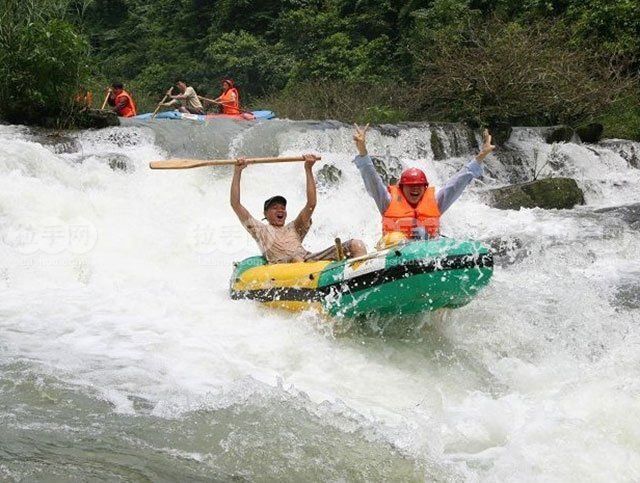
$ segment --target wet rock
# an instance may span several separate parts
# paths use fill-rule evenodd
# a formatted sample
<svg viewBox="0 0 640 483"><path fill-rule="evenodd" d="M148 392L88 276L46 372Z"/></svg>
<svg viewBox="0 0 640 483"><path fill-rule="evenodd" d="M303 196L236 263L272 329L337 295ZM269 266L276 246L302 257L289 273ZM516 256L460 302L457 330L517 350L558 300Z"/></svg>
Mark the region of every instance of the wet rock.
<svg viewBox="0 0 640 483"><path fill-rule="evenodd" d="M133 164L129 158L123 155L115 154L108 158L108 163L110 168L115 171L118 170L128 172L130 172L134 170Z"/></svg>
<svg viewBox="0 0 640 483"><path fill-rule="evenodd" d="M640 273L635 273L623 278L617 285L614 295L613 305L618 308L629 309L640 309Z"/></svg>
<svg viewBox="0 0 640 483"><path fill-rule="evenodd" d="M494 260L497 265L502 267L515 264L521 261L530 254L530 251L523 241L518 238L504 237L499 237L483 240L482 241L483 243L489 246L491 252L494 256Z"/></svg>
<svg viewBox="0 0 640 483"><path fill-rule="evenodd" d="M75 139L62 133L48 133L48 134L36 136L35 141L39 143L56 154L75 153L81 151L81 144Z"/></svg>
<svg viewBox="0 0 640 483"><path fill-rule="evenodd" d="M576 129L576 133L579 137L582 142L587 143L598 143L602 137L603 131L604 129L602 124L598 123L591 123L586 125L581 126Z"/></svg>
<svg viewBox="0 0 640 483"><path fill-rule="evenodd" d="M401 127L396 125L386 124L376 126L376 128L380 133L381 135L395 138L400 135Z"/></svg>
<svg viewBox="0 0 640 483"><path fill-rule="evenodd" d="M640 169L640 143L626 140L611 139L609 140L600 141L600 146L602 146L612 150L626 160L630 167Z"/></svg>
<svg viewBox="0 0 640 483"><path fill-rule="evenodd" d="M325 164L316 174L320 188L325 190L331 187L336 186L340 182L342 175L342 171L334 165L330 164Z"/></svg>
<svg viewBox="0 0 640 483"><path fill-rule="evenodd" d="M571 127L564 125L552 127L546 136L546 142L549 144L564 142L566 143L571 141L574 135L574 131Z"/></svg>
<svg viewBox="0 0 640 483"><path fill-rule="evenodd" d="M112 170L117 171L131 172L135 170L134 162L125 155L118 153L104 153L88 156L80 159L80 162L90 159L96 160L100 163L109 165Z"/></svg>
<svg viewBox="0 0 640 483"><path fill-rule="evenodd" d="M501 146L505 144L509 139L511 135L513 129L511 125L507 123L503 122L495 122L490 124L488 128L492 136L492 140L493 144L497 146Z"/></svg>
<svg viewBox="0 0 640 483"><path fill-rule="evenodd" d="M376 170L381 177L384 183L388 185L397 183L404 168L402 164L398 158L394 156L388 156L384 158L383 157L371 156L373 164Z"/></svg>
<svg viewBox="0 0 640 483"><path fill-rule="evenodd" d="M121 125L118 117L114 112L110 111L94 109L88 109L78 115L77 124L78 127L83 129L96 128L96 129L117 126Z"/></svg>
<svg viewBox="0 0 640 483"><path fill-rule="evenodd" d="M431 149L433 154L434 160L441 160L446 159L446 157L444 145L438 134L435 130L431 130Z"/></svg>
<svg viewBox="0 0 640 483"><path fill-rule="evenodd" d="M640 203L634 203L636 204L622 205L623 206L610 207L594 210L597 213L605 213L610 216L614 216L620 219L630 226L633 230L640 230Z"/></svg>
<svg viewBox="0 0 640 483"><path fill-rule="evenodd" d="M525 183L518 184L490 190L487 196L487 200L490 206L501 209L514 209L539 207L545 209L570 209L579 204L584 204L584 195L574 179L568 178L548 178Z"/></svg>
<svg viewBox="0 0 640 483"><path fill-rule="evenodd" d="M139 145L141 141L141 137L139 131L133 131L120 129L118 130L111 130L107 137L108 142L116 145L121 148L127 147L131 147Z"/></svg>

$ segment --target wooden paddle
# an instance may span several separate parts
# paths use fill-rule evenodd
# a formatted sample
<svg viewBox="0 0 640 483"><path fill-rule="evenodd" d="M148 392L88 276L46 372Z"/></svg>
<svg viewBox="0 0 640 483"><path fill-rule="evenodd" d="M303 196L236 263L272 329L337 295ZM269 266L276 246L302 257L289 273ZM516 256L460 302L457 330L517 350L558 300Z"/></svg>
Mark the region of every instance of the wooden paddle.
<svg viewBox="0 0 640 483"><path fill-rule="evenodd" d="M151 119L154 119L159 110L161 106L166 100L167 98L173 90L173 86L172 86L157 106L154 112L151 117Z"/></svg>
<svg viewBox="0 0 640 483"><path fill-rule="evenodd" d="M202 100L206 101L210 103L217 104L221 105L222 103L218 101L201 96L198 95L197 97L201 100Z"/></svg>
<svg viewBox="0 0 640 483"><path fill-rule="evenodd" d="M213 166L232 165L236 164L236 159L210 160L184 159L170 159L168 160L151 161L149 165L151 169L187 169L200 167ZM254 158L246 158L246 164L262 164L288 162L301 162L306 160L303 156L297 156L293 157L276 157ZM316 156L317 161L321 159L321 156Z"/></svg>
<svg viewBox="0 0 640 483"><path fill-rule="evenodd" d="M198 96L199 100L203 100L213 104L224 105L225 103L204 97L202 96ZM253 115L254 114L250 111L245 110L241 108L237 109L243 114L249 114Z"/></svg>
<svg viewBox="0 0 640 483"><path fill-rule="evenodd" d="M108 99L111 93L112 92L108 91L105 98L103 103L101 107L101 110L104 110L107 104Z"/></svg>

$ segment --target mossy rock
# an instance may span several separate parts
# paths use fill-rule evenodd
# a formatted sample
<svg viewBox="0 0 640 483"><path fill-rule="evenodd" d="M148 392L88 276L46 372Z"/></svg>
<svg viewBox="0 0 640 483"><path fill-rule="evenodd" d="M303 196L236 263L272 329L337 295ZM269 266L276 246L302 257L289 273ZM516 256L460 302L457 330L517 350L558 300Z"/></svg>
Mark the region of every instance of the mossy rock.
<svg viewBox="0 0 640 483"><path fill-rule="evenodd" d="M432 130L430 139L431 143L431 149L433 154L434 160L441 160L446 159L445 147L442 141L435 130Z"/></svg>
<svg viewBox="0 0 640 483"><path fill-rule="evenodd" d="M375 156L371 156L374 167L386 185L396 184L399 180L401 174L403 170L402 164L397 157L391 156L384 158Z"/></svg>
<svg viewBox="0 0 640 483"><path fill-rule="evenodd" d="M579 187L574 179L568 178L547 178L539 180L498 188L490 191L488 201L491 206L501 209L514 209L539 207L545 209L570 209L577 205L581 205L585 203L583 191Z"/></svg>
<svg viewBox="0 0 640 483"><path fill-rule="evenodd" d="M579 137L582 142L587 143L598 143L602 137L604 129L603 125L599 123L592 123L585 125L581 126L576 129L576 133Z"/></svg>
<svg viewBox="0 0 640 483"><path fill-rule="evenodd" d="M552 127L546 137L546 143L550 144L562 142L569 142L573 139L574 131L571 127L564 125Z"/></svg>

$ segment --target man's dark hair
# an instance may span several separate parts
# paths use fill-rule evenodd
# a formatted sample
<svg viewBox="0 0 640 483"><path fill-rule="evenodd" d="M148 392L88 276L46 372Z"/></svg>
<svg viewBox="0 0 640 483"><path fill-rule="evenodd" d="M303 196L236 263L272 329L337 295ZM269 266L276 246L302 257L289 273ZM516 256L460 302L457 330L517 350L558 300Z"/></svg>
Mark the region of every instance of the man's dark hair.
<svg viewBox="0 0 640 483"><path fill-rule="evenodd" d="M174 84L176 85L180 82L182 82L186 84L186 81L184 77L176 77L175 80Z"/></svg>
<svg viewBox="0 0 640 483"><path fill-rule="evenodd" d="M117 89L123 89L123 83L121 82L113 82L112 84L112 88Z"/></svg>

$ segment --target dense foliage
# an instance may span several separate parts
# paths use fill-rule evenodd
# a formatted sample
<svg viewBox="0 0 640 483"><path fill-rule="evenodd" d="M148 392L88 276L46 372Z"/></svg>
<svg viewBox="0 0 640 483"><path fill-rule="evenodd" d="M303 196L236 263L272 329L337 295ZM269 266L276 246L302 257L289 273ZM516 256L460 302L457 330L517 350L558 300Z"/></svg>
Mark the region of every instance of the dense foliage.
<svg viewBox="0 0 640 483"><path fill-rule="evenodd" d="M296 117L325 117L386 122L402 119L461 120L471 118L484 122L502 120L529 124L605 120L609 136L620 132L639 138L638 73L640 54L640 3L633 0L410 0L71 0L65 11L74 18L75 27L65 24L53 35L68 41L73 52L56 57L61 62L79 61L84 42L74 32L82 32L92 45L93 78L104 86L109 80L122 79L144 108L151 108L178 76L184 76L202 95L218 95L220 78L233 77L242 90L244 105L276 108L280 115ZM5 71L35 68L29 60L26 65L2 64ZM54 5L55 0L27 0L32 5ZM61 49L60 43L45 41L47 49ZM44 30L32 36L45 38ZM79 72L77 65L64 70Z"/></svg>
<svg viewBox="0 0 640 483"><path fill-rule="evenodd" d="M66 0L1 0L2 12L0 19L0 71L3 81L0 85L0 112L5 119L14 122L40 123L48 119L60 121L71 115L75 96L79 87L86 78L89 59L89 44L71 23L65 20L69 7Z"/></svg>

